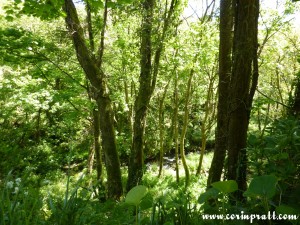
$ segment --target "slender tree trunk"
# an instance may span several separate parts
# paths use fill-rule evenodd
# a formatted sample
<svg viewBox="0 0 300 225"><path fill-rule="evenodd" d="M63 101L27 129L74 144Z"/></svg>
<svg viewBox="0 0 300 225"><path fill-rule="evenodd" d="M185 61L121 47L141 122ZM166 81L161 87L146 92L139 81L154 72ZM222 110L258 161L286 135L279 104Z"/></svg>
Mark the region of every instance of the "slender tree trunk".
<svg viewBox="0 0 300 225"><path fill-rule="evenodd" d="M181 158L185 173L185 186L187 187L189 184L190 178L190 174L188 166L186 161L184 148L185 144L185 137L187 129L188 123L189 109L189 105L191 94L192 80L194 75L194 71L195 70L191 69L188 82L187 87L185 98L184 115L183 121L183 125L180 138L180 154Z"/></svg>
<svg viewBox="0 0 300 225"><path fill-rule="evenodd" d="M196 173L197 176L200 175L201 171L202 164L205 151L206 147L207 135L210 130L211 125L211 121L209 118L210 114L213 118L214 111L213 106L213 88L215 79L214 77L210 77L206 100L205 107L204 109L205 113L204 117L202 121L201 128L201 148L199 162Z"/></svg>
<svg viewBox="0 0 300 225"><path fill-rule="evenodd" d="M41 116L42 110L40 107L37 114L36 130L35 133L35 138L34 136L36 143L38 143L40 142L41 130Z"/></svg>
<svg viewBox="0 0 300 225"><path fill-rule="evenodd" d="M179 162L178 145L178 136L179 138L178 129L178 109L179 105L178 100L178 76L177 72L175 72L174 85L174 122L174 134L175 152L175 161L176 179L177 183L179 183Z"/></svg>
<svg viewBox="0 0 300 225"><path fill-rule="evenodd" d="M213 159L211 165L209 172L209 176L207 182L207 187L210 187L211 183L218 181L220 181L224 164L227 146L228 119L228 99L229 87L231 72L231 67L232 63L231 59L232 43L232 37L233 15L232 5L233 0L220 0L220 33L219 56L219 81L218 88L217 125L215 137L215 147Z"/></svg>
<svg viewBox="0 0 300 225"><path fill-rule="evenodd" d="M251 68L252 70L250 75L251 77L250 89L248 93L247 106L247 118L246 135L247 133L249 124L252 107L254 95L258 84L259 73L258 58L258 28L259 6L259 0L254 0L253 6L253 10L249 16L253 20L251 23L251 27L249 27L249 32L251 35L252 43L249 43L249 49L251 54L252 66ZM247 188L247 160L248 162L247 156L246 145L245 143L245 147L241 149L239 157L239 161L238 174L237 181L239 186L239 190L245 191ZM241 191L238 194L239 199L244 200ZM247 135L246 136L246 142L247 140Z"/></svg>
<svg viewBox="0 0 300 225"><path fill-rule="evenodd" d="M297 78L295 91L294 96L293 102L290 112L290 114L297 116L299 116L300 114L300 79L298 78Z"/></svg>
<svg viewBox="0 0 300 225"><path fill-rule="evenodd" d="M94 150L96 161L97 180L101 185L102 183L102 155L100 141L100 114L98 110L94 109L93 112L93 117L94 123L93 121L94 129Z"/></svg>
<svg viewBox="0 0 300 225"><path fill-rule="evenodd" d="M163 103L164 99L162 98L163 99L159 99L159 133L159 150L160 154L159 161L159 170L158 177L160 177L162 173L163 164L164 148L164 123L163 125L164 120Z"/></svg>
<svg viewBox="0 0 300 225"><path fill-rule="evenodd" d="M164 127L165 129L164 122L164 103L165 99L169 84L170 84L170 79L164 89L163 95L160 100L160 97L159 100L159 133L160 141L159 139L160 155L159 168L159 172L158 177L160 177L162 172L163 165L164 147Z"/></svg>
<svg viewBox="0 0 300 225"><path fill-rule="evenodd" d="M88 173L91 174L92 174L93 170L94 159L95 155L94 146L91 146L89 152L88 160L87 165Z"/></svg>
<svg viewBox="0 0 300 225"><path fill-rule="evenodd" d="M96 156L96 164L97 180L102 186L102 154L101 150L100 133L100 115L98 109L93 108L92 112L92 116L93 130L94 146L89 153L88 168L90 175L92 172L93 168L93 164L95 156ZM87 2L86 0L86 12L87 16L86 18L88 34L89 44L91 51L94 52L95 50L94 36L93 32L92 21L91 7L88 0ZM95 88L91 87L90 86L87 79L87 89L90 102L91 101L95 98L96 94L96 92ZM95 58L94 54L92 54L92 57Z"/></svg>
<svg viewBox="0 0 300 225"><path fill-rule="evenodd" d="M132 146L133 132L133 128L132 113L133 113L132 104L130 102L129 97L128 84L126 78L124 81L125 100L126 104L127 104L128 110L127 119L129 126L130 133L131 137L131 142L130 142ZM131 92L131 96L132 98L132 94Z"/></svg>
<svg viewBox="0 0 300 225"><path fill-rule="evenodd" d="M122 187L120 165L115 139L113 113L111 105L111 101L108 95L107 90L105 74L103 72L101 65L104 47L104 36L105 24L101 33L101 38L99 51L99 55L96 60L93 54L89 49L86 44L82 27L81 27L76 9L72 0L65 0L64 9L66 16L66 23L72 37L78 60L91 84L95 90L95 94L94 98L97 102L98 110L100 114L100 125L102 146L105 156L105 162L107 173L107 179L108 197L111 198L118 199L122 194ZM104 17L106 22L107 10L107 4L105 4Z"/></svg>

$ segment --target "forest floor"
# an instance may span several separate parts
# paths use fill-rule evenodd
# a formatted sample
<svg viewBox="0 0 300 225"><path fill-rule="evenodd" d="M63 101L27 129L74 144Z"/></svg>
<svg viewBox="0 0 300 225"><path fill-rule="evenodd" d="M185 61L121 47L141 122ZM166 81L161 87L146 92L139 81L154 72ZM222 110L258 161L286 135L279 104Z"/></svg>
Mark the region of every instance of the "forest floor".
<svg viewBox="0 0 300 225"><path fill-rule="evenodd" d="M29 221L36 220L31 224L67 224L67 221L74 220L74 224L100 224L97 222L101 218L101 224L134 224L135 218L131 211L130 206L126 205L126 193L118 202L105 200L105 192L94 183L96 174L89 175L86 169L80 172L72 171L54 171L41 178L30 174L21 178L16 178L9 174L5 180L6 185L4 189L0 191L3 201L0 205L0 209L8 213L7 221L13 221L9 224L23 224L24 218ZM190 184L187 189L185 186L185 172L181 163L179 163L179 174L180 178L179 183L176 182L175 159L170 156L164 157L164 164L162 174L158 177L159 166L158 162L147 163L142 185L147 186L147 195L151 196L150 207L145 210L142 210L141 217L148 220L153 213L163 212L164 207L173 207L173 204L183 205L196 206L200 195L206 191L206 184L208 172L213 153L209 152L204 156L202 173L198 176L195 175L199 160L199 152L194 152L186 154L186 160L190 170ZM126 188L127 174L127 166L122 166L122 175L123 187ZM32 212L38 216L32 217L33 214L24 214L25 211ZM21 206L14 209L9 207L17 204ZM173 208L170 208L171 211L167 211L171 216ZM107 172L104 169L103 174Z"/></svg>
<svg viewBox="0 0 300 225"><path fill-rule="evenodd" d="M168 191L173 192L177 190L184 189L185 185L185 172L180 159L179 160L179 175L180 179L178 184L176 181L175 159L171 156L165 156L162 173L160 177L158 177L159 167L159 163L156 161L148 162L146 165L146 171L143 178L143 185L147 186L151 192L156 196L153 197L158 197ZM96 174L88 175L86 170L79 172L71 172L69 177L66 173L57 172L53 174L50 174L41 181L40 182L42 195L49 195L50 193L58 198L65 195L68 187L71 190L80 187L80 189L86 190L92 192L95 185L93 181ZM200 156L199 152L191 152L186 155L186 159L190 172L190 185L186 191L191 193L196 200L201 193L205 192L208 173L213 154L213 152L211 151L204 155L202 168L200 176L196 176L196 172ZM121 167L123 187L125 188L127 180L127 166ZM104 178L104 184L106 180L105 173L105 167L103 172Z"/></svg>

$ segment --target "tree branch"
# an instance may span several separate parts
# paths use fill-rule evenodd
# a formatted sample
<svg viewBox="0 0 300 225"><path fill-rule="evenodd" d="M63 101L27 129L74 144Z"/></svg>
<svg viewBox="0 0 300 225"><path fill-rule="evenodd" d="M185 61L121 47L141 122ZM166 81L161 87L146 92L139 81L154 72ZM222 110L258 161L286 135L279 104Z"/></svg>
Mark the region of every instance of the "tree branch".
<svg viewBox="0 0 300 225"><path fill-rule="evenodd" d="M101 68L104 50L104 46L105 32L107 21L108 10L107 7L108 0L105 0L104 5L103 22L103 26L101 31L101 35L100 44L98 51L98 55L97 64L99 68Z"/></svg>
<svg viewBox="0 0 300 225"><path fill-rule="evenodd" d="M83 31L82 27L79 20L77 11L75 6L72 0L65 0L64 9L66 16L65 20L69 30L72 36L72 38L77 55L77 58L86 75L94 87L101 87L102 85L103 79L103 72L98 68L96 63L92 56L92 55L87 46L85 42Z"/></svg>

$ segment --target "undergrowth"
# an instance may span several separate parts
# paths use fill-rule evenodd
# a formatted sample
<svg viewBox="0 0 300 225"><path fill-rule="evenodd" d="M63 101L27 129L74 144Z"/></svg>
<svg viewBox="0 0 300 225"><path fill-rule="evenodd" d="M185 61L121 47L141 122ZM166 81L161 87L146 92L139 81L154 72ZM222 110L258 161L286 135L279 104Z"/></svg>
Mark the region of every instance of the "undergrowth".
<svg viewBox="0 0 300 225"><path fill-rule="evenodd" d="M64 172L54 172L41 179L29 170L20 176L12 170L0 183L0 225L63 225L67 225L130 224L160 225L209 224L250 224L250 218L227 220L223 217L227 215L267 215L271 213L298 216L298 220L286 220L254 219L251 224L299 224L300 201L299 168L300 124L298 120L289 118L277 121L267 130L268 134L263 137L252 135L248 137L249 167L251 173L248 190L244 194L246 201L242 202L235 201L233 193L238 189L235 181L221 181L212 184L212 188L206 190L206 179L212 153L206 154L202 174L198 177L194 175L191 178L191 185L185 189L184 176L184 171L180 170L180 182L176 183L174 169L171 164L165 167L162 177L158 178L158 166L154 163L147 165L147 170L141 184L133 189L118 201L102 201L104 193L100 193L99 185L92 182L95 178L95 174L89 175L84 171L67 176ZM199 155L194 153L188 155L187 158L192 174L195 174ZM204 219L204 215L218 215L224 218ZM126 169L124 168L123 182L126 183Z"/></svg>

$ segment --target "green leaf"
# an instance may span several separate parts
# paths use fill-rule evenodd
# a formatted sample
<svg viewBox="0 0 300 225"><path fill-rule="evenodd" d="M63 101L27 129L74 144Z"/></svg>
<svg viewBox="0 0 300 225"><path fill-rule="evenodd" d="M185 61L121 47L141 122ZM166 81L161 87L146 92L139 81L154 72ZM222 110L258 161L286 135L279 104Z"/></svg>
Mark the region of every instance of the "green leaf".
<svg viewBox="0 0 300 225"><path fill-rule="evenodd" d="M98 9L103 9L104 8L104 4L103 1L95 0L90 0L88 1L91 6L92 6L95 11L100 10Z"/></svg>
<svg viewBox="0 0 300 225"><path fill-rule="evenodd" d="M212 186L224 194L230 193L235 191L238 190L238 185L236 181L232 180L227 180L229 181L220 181L212 183Z"/></svg>
<svg viewBox="0 0 300 225"><path fill-rule="evenodd" d="M143 198L144 198L148 191L146 187L142 185L138 185L130 190L127 194L125 199L125 203L136 206L138 206Z"/></svg>
<svg viewBox="0 0 300 225"><path fill-rule="evenodd" d="M117 3L113 2L107 2L107 7L110 8L115 9L117 7Z"/></svg>
<svg viewBox="0 0 300 225"><path fill-rule="evenodd" d="M218 197L219 191L215 188L211 188L209 189L205 192L201 194L198 200L198 203L201 204L202 204L208 201L208 200L214 198L212 199L216 199Z"/></svg>
<svg viewBox="0 0 300 225"><path fill-rule="evenodd" d="M12 21L15 19L11 16L8 15L6 16L5 17L6 20L11 22Z"/></svg>
<svg viewBox="0 0 300 225"><path fill-rule="evenodd" d="M277 207L276 206L276 210L275 208L276 213L280 214L284 214L293 215L297 214L298 212L295 208L285 205L281 205Z"/></svg>
<svg viewBox="0 0 300 225"><path fill-rule="evenodd" d="M248 189L244 194L244 196L251 197L265 197L269 199L273 197L274 196L276 191L277 177L273 175L265 175L263 176L255 177L251 182Z"/></svg>
<svg viewBox="0 0 300 225"><path fill-rule="evenodd" d="M117 3L120 4L129 4L133 3L134 0L117 0Z"/></svg>
<svg viewBox="0 0 300 225"><path fill-rule="evenodd" d="M141 210L145 210L151 208L153 205L153 196L149 193L147 194L146 195L144 198L143 197L140 203L140 208Z"/></svg>
<svg viewBox="0 0 300 225"><path fill-rule="evenodd" d="M166 225L172 225L175 224L169 221L163 224Z"/></svg>

